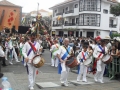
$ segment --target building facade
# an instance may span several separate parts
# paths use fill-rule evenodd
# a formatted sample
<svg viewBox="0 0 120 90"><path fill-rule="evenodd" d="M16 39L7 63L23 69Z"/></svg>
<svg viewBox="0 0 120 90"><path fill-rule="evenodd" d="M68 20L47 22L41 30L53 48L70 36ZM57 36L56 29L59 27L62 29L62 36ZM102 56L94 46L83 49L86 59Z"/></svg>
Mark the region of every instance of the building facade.
<svg viewBox="0 0 120 90"><path fill-rule="evenodd" d="M0 29L3 30L1 29L5 26L3 24L5 23L3 23L6 17L5 18L6 14L9 14L6 12L9 12L9 10L13 10L17 12L17 15L15 19L14 25L16 29L17 30L18 30L18 26L22 25L21 24L22 16L22 7L14 4L6 0L2 0L1 2L0 0Z"/></svg>
<svg viewBox="0 0 120 90"><path fill-rule="evenodd" d="M64 2L49 8L53 10L52 23L52 35L65 36L83 37L95 37L99 35L103 37L108 36L110 31L110 30L114 32L119 32L119 25L120 21L119 17L115 17L110 13L110 9L111 5L116 5L118 2L114 0L67 0Z"/></svg>

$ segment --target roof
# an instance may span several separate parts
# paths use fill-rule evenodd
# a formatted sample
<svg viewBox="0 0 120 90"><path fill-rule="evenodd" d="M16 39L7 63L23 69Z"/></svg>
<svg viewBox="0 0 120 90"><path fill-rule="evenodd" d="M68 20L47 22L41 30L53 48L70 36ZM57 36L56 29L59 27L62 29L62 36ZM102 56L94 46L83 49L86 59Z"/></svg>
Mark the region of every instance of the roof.
<svg viewBox="0 0 120 90"><path fill-rule="evenodd" d="M114 3L119 3L118 0L106 0Z"/></svg>
<svg viewBox="0 0 120 90"><path fill-rule="evenodd" d="M2 0L1 2L0 0L0 5L7 6L20 7L22 7L17 5L16 5L6 0Z"/></svg>
<svg viewBox="0 0 120 90"><path fill-rule="evenodd" d="M65 4L69 2L76 1L74 0L65 0L65 1L55 5L49 9L53 9L51 8L55 7L59 5Z"/></svg>
<svg viewBox="0 0 120 90"><path fill-rule="evenodd" d="M49 12L43 9L42 9L38 11L41 12L45 12L49 13Z"/></svg>

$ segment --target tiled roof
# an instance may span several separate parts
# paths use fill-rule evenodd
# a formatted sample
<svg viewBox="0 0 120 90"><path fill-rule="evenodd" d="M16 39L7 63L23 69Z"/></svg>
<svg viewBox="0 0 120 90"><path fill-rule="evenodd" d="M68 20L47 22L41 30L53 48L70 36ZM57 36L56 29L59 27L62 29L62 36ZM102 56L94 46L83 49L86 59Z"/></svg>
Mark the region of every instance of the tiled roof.
<svg viewBox="0 0 120 90"><path fill-rule="evenodd" d="M49 14L49 12L43 9L42 9L38 11L41 12L48 12Z"/></svg>
<svg viewBox="0 0 120 90"><path fill-rule="evenodd" d="M114 3L120 3L116 0L106 0Z"/></svg>
<svg viewBox="0 0 120 90"><path fill-rule="evenodd" d="M21 6L16 5L6 0L2 0L1 2L0 0L0 5L8 6L21 7Z"/></svg>

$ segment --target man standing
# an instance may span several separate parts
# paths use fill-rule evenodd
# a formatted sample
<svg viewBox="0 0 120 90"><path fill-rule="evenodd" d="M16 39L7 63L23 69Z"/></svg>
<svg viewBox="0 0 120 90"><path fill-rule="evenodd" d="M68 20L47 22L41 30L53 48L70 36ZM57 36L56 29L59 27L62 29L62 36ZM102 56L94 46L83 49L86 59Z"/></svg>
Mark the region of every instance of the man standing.
<svg viewBox="0 0 120 90"><path fill-rule="evenodd" d="M31 33L30 40L31 41L26 42L23 47L22 52L23 55L25 59L25 62L28 64L26 65L28 72L29 85L29 89L31 90L34 90L35 79L36 75L37 68L35 68L31 62L32 62L33 57L37 55L38 53L39 55L40 45L37 41L36 43L36 35L34 32L32 35Z"/></svg>
<svg viewBox="0 0 120 90"><path fill-rule="evenodd" d="M59 69L58 73L61 74L61 80L60 78L61 82L61 85L64 86L68 86L67 80L68 76L68 75L70 68L66 66L66 62L67 60L71 55L73 50L72 47L69 46L69 39L67 38L65 38L63 44L64 42L64 46L60 46L60 47L57 53L57 56L60 61L59 65L58 66L58 71Z"/></svg>
<svg viewBox="0 0 120 90"><path fill-rule="evenodd" d="M94 53L93 51L93 55L96 59L97 68L96 66L97 70L97 71L95 75L94 80L97 82L104 83L103 80L103 76L105 69L105 65L102 61L102 57L109 52L108 51L108 50L105 44L105 40L101 40L101 38L99 37L97 37L96 40L98 44L97 45L95 48Z"/></svg>

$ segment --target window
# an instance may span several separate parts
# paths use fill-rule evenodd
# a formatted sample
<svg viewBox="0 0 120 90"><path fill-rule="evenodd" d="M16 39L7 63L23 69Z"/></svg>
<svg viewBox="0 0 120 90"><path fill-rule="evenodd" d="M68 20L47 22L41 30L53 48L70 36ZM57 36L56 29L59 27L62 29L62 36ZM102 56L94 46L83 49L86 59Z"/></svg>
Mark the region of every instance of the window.
<svg viewBox="0 0 120 90"><path fill-rule="evenodd" d="M55 25L55 21L53 21L53 25Z"/></svg>
<svg viewBox="0 0 120 90"><path fill-rule="evenodd" d="M78 10L83 11L100 11L101 9L101 0L80 0L80 8L79 6L80 9Z"/></svg>
<svg viewBox="0 0 120 90"><path fill-rule="evenodd" d="M103 12L103 13L108 14L108 10L104 9Z"/></svg>
<svg viewBox="0 0 120 90"><path fill-rule="evenodd" d="M80 25L83 26L81 25L86 26L100 26L100 15L98 14L80 14L80 17L79 22L80 20L79 25Z"/></svg>
<svg viewBox="0 0 120 90"><path fill-rule="evenodd" d="M75 8L78 8L78 4L75 4Z"/></svg>
<svg viewBox="0 0 120 90"><path fill-rule="evenodd" d="M64 14L64 10L63 8L63 12Z"/></svg>
<svg viewBox="0 0 120 90"><path fill-rule="evenodd" d="M80 23L79 22L79 18L76 18L76 24Z"/></svg>
<svg viewBox="0 0 120 90"><path fill-rule="evenodd" d="M55 13L57 13L57 10L55 10Z"/></svg>
<svg viewBox="0 0 120 90"><path fill-rule="evenodd" d="M68 7L66 7L66 11L68 11Z"/></svg>

